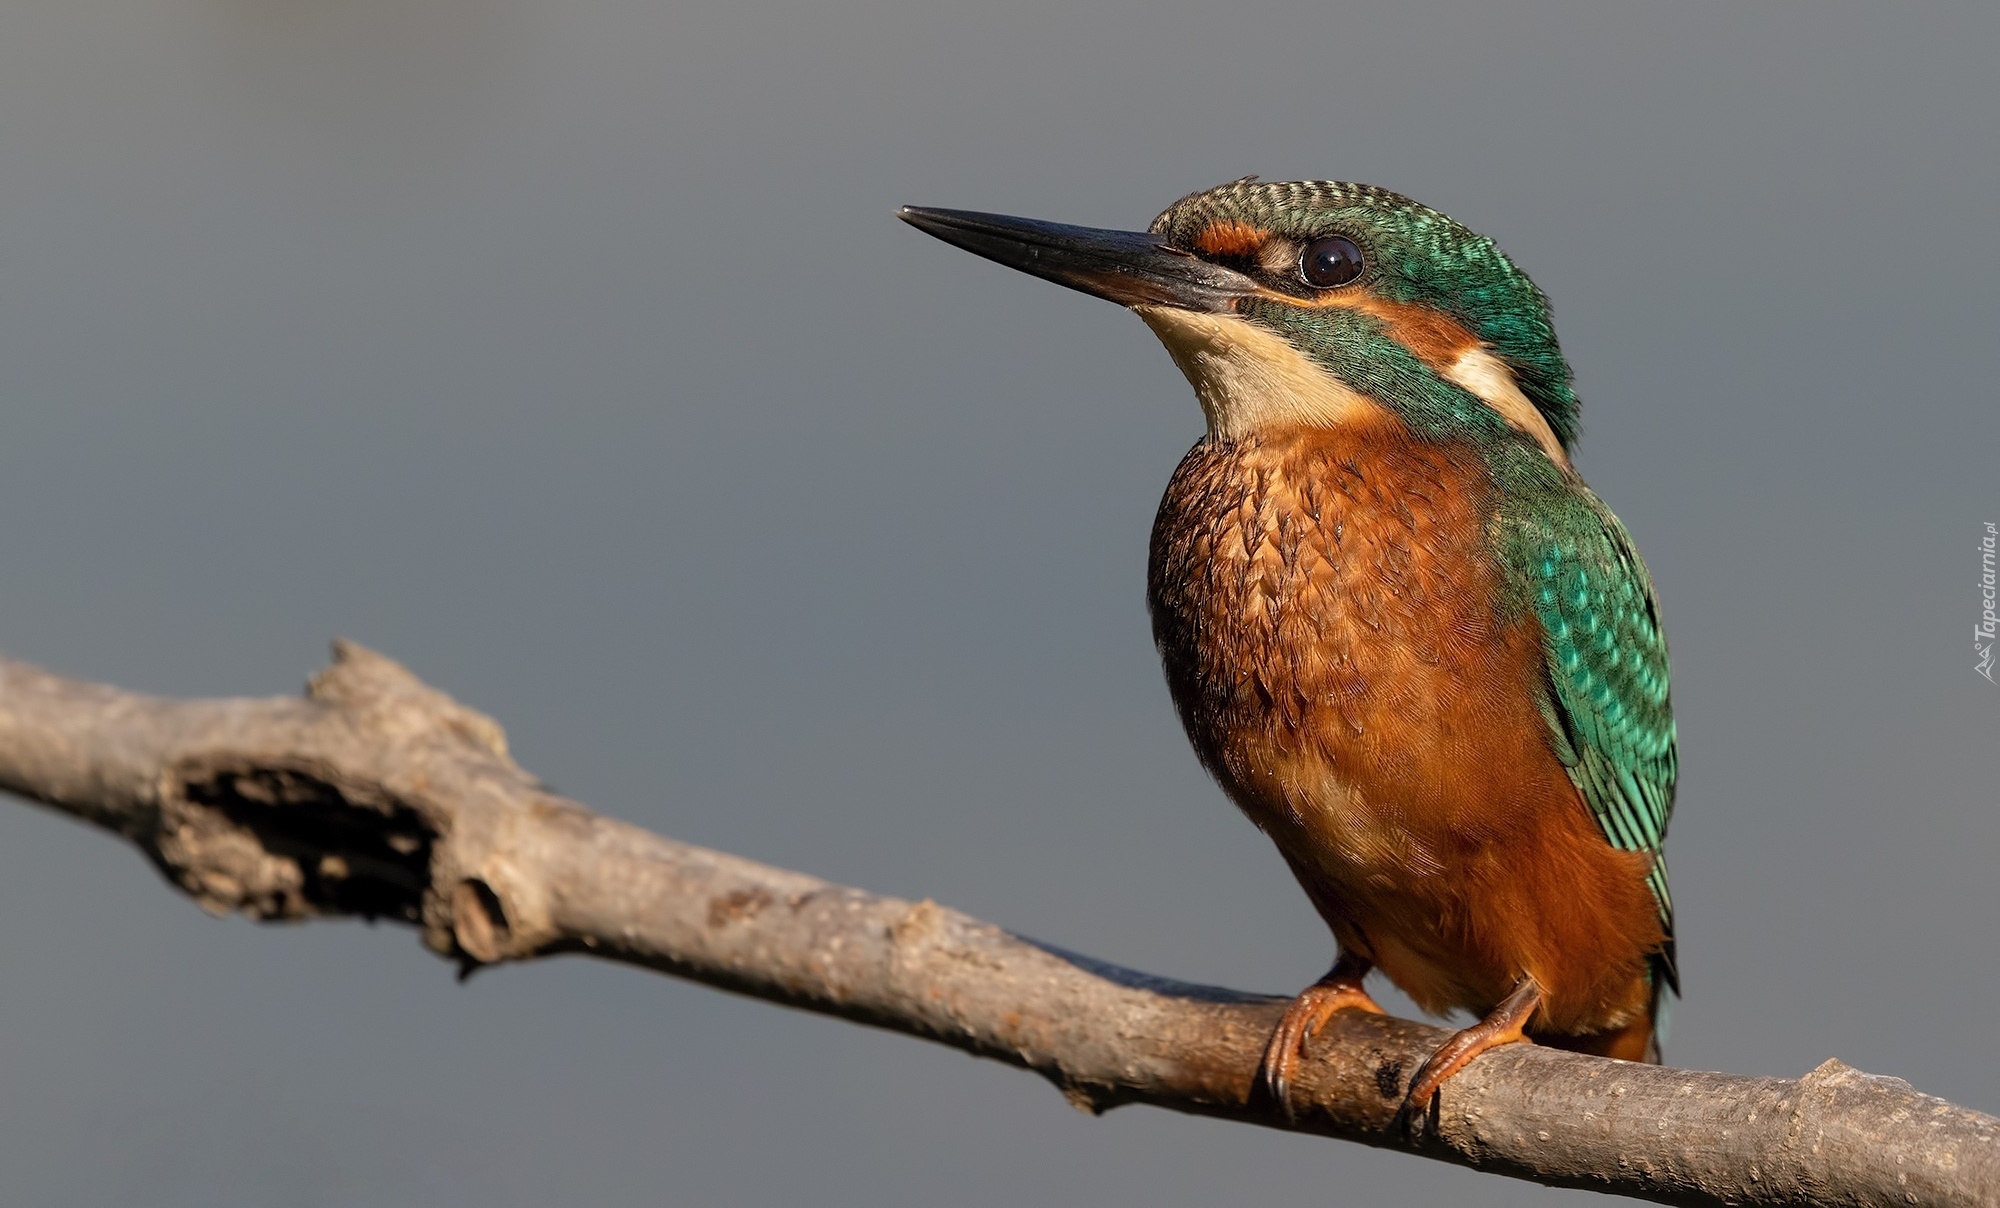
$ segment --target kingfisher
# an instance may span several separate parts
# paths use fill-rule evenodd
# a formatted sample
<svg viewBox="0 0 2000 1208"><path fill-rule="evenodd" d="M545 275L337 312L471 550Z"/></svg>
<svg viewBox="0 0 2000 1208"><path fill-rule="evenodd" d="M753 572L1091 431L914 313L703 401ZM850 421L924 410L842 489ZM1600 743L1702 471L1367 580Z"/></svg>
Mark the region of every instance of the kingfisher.
<svg viewBox="0 0 2000 1208"><path fill-rule="evenodd" d="M1474 1015L1411 1079L1404 1110L1425 1111L1445 1081L1489 1048L1526 1040L1620 1059L1657 1062L1666 995L1679 993L1671 896L1662 852L1678 777L1666 647L1651 579L1628 532L1573 466L1580 405L1542 293L1491 240L1404 196L1364 184L1241 179L1179 200L1142 232L1103 230L969 211L905 207L899 217L931 235L993 261L1130 308L1161 341L1192 386L1207 429L1171 476L1151 532L1148 611L1174 704L1201 763L1275 845L1336 940L1333 967L1289 1004L1266 1047L1257 1084L1285 1109L1306 1041L1339 1010L1382 1012L1363 982L1377 968L1428 1013Z"/></svg>

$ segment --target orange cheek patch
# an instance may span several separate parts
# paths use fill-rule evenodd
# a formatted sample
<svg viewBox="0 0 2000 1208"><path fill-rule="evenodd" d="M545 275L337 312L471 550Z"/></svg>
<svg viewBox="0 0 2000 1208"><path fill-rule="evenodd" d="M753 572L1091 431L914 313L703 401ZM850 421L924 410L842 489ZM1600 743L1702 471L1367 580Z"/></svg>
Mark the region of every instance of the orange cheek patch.
<svg viewBox="0 0 2000 1208"><path fill-rule="evenodd" d="M1382 323L1391 337L1403 345L1434 370L1444 373L1464 354L1480 347L1480 341L1472 332L1444 312L1420 304L1395 302L1365 293L1341 291L1308 300L1285 296L1280 299L1290 305L1319 309L1343 308L1369 315Z"/></svg>
<svg viewBox="0 0 2000 1208"><path fill-rule="evenodd" d="M1374 297L1362 297L1355 308L1376 318L1384 324L1392 337L1407 347L1433 369L1446 370L1462 355L1478 347L1480 343L1474 334L1445 313L1423 305L1392 302Z"/></svg>
<svg viewBox="0 0 2000 1208"><path fill-rule="evenodd" d="M1266 235L1254 227L1240 221L1228 220L1214 223L1202 231L1195 241L1198 250L1208 255L1219 256L1254 256L1266 241Z"/></svg>

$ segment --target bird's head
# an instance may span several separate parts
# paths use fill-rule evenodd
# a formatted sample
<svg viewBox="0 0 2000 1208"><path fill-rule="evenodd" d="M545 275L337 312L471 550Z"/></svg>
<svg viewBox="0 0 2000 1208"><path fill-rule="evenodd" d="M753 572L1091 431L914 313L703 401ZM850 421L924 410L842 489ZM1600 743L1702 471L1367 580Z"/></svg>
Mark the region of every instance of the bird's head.
<svg viewBox="0 0 2000 1208"><path fill-rule="evenodd" d="M1338 182L1264 183L1250 177L1181 199L1142 232L1100 230L981 213L908 207L899 216L926 232L989 259L1132 308L1160 337L1196 390L1213 434L1232 438L1276 426L1335 425L1393 413L1417 436L1442 440L1528 440L1561 466L1576 435L1578 405L1542 292L1491 242L1441 213L1384 189Z"/></svg>

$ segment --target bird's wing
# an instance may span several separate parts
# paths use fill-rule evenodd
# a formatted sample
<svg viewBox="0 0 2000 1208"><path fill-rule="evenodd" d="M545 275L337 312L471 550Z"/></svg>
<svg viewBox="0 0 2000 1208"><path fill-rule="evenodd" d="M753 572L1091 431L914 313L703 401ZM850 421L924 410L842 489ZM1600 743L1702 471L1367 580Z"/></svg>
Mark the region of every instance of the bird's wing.
<svg viewBox="0 0 2000 1208"><path fill-rule="evenodd" d="M1667 649L1650 577L1624 527L1595 495L1586 491L1574 503L1523 527L1514 557L1542 626L1550 696L1547 712L1554 744L1583 798L1610 842L1619 849L1650 852L1656 859L1648 880L1667 942L1656 960L1659 975L1678 994L1672 904L1662 850L1674 800L1677 771L1676 735L1669 694Z"/></svg>

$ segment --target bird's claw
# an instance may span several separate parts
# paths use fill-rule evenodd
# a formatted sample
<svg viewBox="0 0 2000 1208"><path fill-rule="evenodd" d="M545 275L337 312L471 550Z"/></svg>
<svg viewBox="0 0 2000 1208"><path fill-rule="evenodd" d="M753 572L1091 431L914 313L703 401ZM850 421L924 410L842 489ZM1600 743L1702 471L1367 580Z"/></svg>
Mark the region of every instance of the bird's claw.
<svg viewBox="0 0 2000 1208"><path fill-rule="evenodd" d="M1426 1115L1443 1084L1481 1054L1493 1048L1512 1043L1532 1043L1522 1030L1525 1024L1542 1003L1540 987L1530 978L1524 978L1510 995L1482 1020L1456 1033L1435 1051L1417 1072L1392 1123L1403 1128L1412 1119Z"/></svg>
<svg viewBox="0 0 2000 1208"><path fill-rule="evenodd" d="M1303 1054L1303 1046L1338 1010L1355 1009L1377 1014L1387 1014L1361 986L1367 966L1336 964L1333 971L1306 989L1289 1004L1268 1041L1259 1070L1260 1083L1271 1101L1282 1107L1288 1119L1295 1118L1290 1098L1291 1078Z"/></svg>

